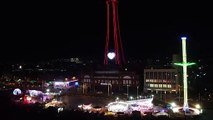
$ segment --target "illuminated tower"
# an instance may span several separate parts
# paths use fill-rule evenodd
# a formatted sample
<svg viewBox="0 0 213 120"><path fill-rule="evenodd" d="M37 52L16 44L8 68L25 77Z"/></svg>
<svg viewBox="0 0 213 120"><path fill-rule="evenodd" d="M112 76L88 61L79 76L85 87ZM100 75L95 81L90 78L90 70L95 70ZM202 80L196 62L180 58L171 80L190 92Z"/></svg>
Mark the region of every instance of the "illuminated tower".
<svg viewBox="0 0 213 120"><path fill-rule="evenodd" d="M116 0L106 0L107 10L107 23L106 40L105 48L104 59L104 63L105 65L109 64L109 59L113 61L115 64L120 65L125 62L123 50L121 38L120 31L119 23L118 10L118 1Z"/></svg>
<svg viewBox="0 0 213 120"><path fill-rule="evenodd" d="M183 67L183 83L184 87L183 85L184 93L184 100L183 109L185 112L189 110L188 101L188 92L187 77L187 66L193 65L196 63L188 63L187 60L186 44L186 37L181 37L182 41L182 56L183 62L181 63L175 63L175 65L178 65Z"/></svg>

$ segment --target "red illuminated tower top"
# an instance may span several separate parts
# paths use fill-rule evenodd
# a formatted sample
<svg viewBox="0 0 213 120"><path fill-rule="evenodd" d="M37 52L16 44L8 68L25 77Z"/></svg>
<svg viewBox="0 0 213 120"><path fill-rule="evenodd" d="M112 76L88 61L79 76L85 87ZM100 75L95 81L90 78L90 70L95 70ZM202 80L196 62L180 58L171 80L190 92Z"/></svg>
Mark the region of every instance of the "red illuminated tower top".
<svg viewBox="0 0 213 120"><path fill-rule="evenodd" d="M106 41L105 48L104 59L104 63L105 65L109 64L109 60L113 62L118 65L121 65L125 63L123 48L122 43L120 32L119 22L118 11L118 1L116 0L106 0L107 10L107 24Z"/></svg>

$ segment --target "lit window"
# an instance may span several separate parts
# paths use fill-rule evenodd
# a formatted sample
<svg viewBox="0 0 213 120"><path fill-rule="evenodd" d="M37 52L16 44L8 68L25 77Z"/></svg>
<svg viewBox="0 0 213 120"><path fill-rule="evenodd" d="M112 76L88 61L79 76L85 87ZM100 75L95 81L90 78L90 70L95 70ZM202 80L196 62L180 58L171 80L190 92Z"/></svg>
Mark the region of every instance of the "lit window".
<svg viewBox="0 0 213 120"><path fill-rule="evenodd" d="M112 84L115 84L115 82L116 81L112 80Z"/></svg>
<svg viewBox="0 0 213 120"><path fill-rule="evenodd" d="M154 87L154 84L150 84L150 87Z"/></svg>
<svg viewBox="0 0 213 120"><path fill-rule="evenodd" d="M116 80L116 84L118 84L118 80Z"/></svg>
<svg viewBox="0 0 213 120"><path fill-rule="evenodd" d="M127 81L123 80L123 84L126 84L126 82Z"/></svg>

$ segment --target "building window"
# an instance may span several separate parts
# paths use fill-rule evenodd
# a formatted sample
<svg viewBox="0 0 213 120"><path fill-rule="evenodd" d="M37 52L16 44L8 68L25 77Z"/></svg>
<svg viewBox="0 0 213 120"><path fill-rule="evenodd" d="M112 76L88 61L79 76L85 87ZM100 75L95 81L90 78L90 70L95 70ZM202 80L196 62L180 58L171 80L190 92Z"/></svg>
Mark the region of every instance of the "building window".
<svg viewBox="0 0 213 120"><path fill-rule="evenodd" d="M132 82L133 81L129 80L129 84L132 84Z"/></svg>
<svg viewBox="0 0 213 120"><path fill-rule="evenodd" d="M168 88L171 88L171 84L168 84Z"/></svg>
<svg viewBox="0 0 213 120"><path fill-rule="evenodd" d="M123 80L123 84L126 84L125 80Z"/></svg>
<svg viewBox="0 0 213 120"><path fill-rule="evenodd" d="M158 84L154 84L155 87L158 88Z"/></svg>
<svg viewBox="0 0 213 120"><path fill-rule="evenodd" d="M158 78L161 79L162 79L162 72L158 72Z"/></svg>
<svg viewBox="0 0 213 120"><path fill-rule="evenodd" d="M159 84L159 88L162 88L162 84Z"/></svg>
<svg viewBox="0 0 213 120"><path fill-rule="evenodd" d="M154 87L154 84L150 84L150 87Z"/></svg>
<svg viewBox="0 0 213 120"><path fill-rule="evenodd" d="M136 81L137 86L139 83L139 81Z"/></svg>
<svg viewBox="0 0 213 120"><path fill-rule="evenodd" d="M172 79L175 80L176 80L176 76L175 72L172 72Z"/></svg>
<svg viewBox="0 0 213 120"><path fill-rule="evenodd" d="M115 83L118 84L118 80L116 80Z"/></svg>
<svg viewBox="0 0 213 120"><path fill-rule="evenodd" d="M163 79L166 79L166 72L163 72Z"/></svg>
<svg viewBox="0 0 213 120"><path fill-rule="evenodd" d="M163 88L167 88L167 84L163 84Z"/></svg>
<svg viewBox="0 0 213 120"><path fill-rule="evenodd" d="M85 79L82 81L86 82L90 82L90 79Z"/></svg>
<svg viewBox="0 0 213 120"><path fill-rule="evenodd" d="M157 72L154 72L154 79L157 79Z"/></svg>
<svg viewBox="0 0 213 120"><path fill-rule="evenodd" d="M145 78L149 79L150 77L149 76L149 72L146 72L146 74Z"/></svg>
<svg viewBox="0 0 213 120"><path fill-rule="evenodd" d="M150 79L153 79L153 72L150 72Z"/></svg>
<svg viewBox="0 0 213 120"><path fill-rule="evenodd" d="M115 82L116 81L112 80L112 84L115 84Z"/></svg>
<svg viewBox="0 0 213 120"><path fill-rule="evenodd" d="M167 72L167 78L168 80L171 79L171 73L169 72Z"/></svg>

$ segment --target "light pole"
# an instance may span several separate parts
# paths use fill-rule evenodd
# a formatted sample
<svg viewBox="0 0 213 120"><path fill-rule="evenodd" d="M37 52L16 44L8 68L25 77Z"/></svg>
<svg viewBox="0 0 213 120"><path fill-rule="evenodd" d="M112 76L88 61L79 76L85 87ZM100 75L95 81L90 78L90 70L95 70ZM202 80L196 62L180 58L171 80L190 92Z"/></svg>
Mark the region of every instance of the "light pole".
<svg viewBox="0 0 213 120"><path fill-rule="evenodd" d="M127 83L127 98L128 100L129 92L129 85Z"/></svg>
<svg viewBox="0 0 213 120"><path fill-rule="evenodd" d="M138 98L138 90L139 86L137 86L137 100Z"/></svg>
<svg viewBox="0 0 213 120"><path fill-rule="evenodd" d="M83 87L82 85L83 91L83 95L85 93L84 88L84 81L83 83Z"/></svg>
<svg viewBox="0 0 213 120"><path fill-rule="evenodd" d="M111 83L108 83L108 97L109 95Z"/></svg>
<svg viewBox="0 0 213 120"><path fill-rule="evenodd" d="M179 91L179 103L180 101L180 85L178 85L179 89L178 87Z"/></svg>

